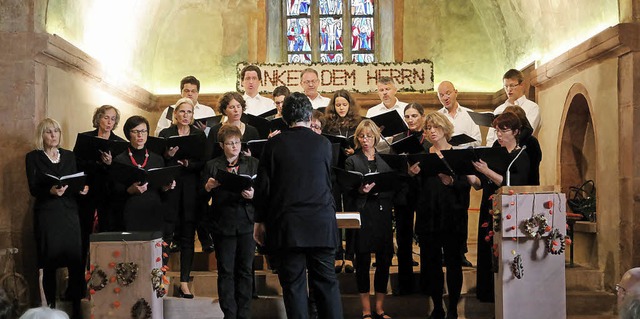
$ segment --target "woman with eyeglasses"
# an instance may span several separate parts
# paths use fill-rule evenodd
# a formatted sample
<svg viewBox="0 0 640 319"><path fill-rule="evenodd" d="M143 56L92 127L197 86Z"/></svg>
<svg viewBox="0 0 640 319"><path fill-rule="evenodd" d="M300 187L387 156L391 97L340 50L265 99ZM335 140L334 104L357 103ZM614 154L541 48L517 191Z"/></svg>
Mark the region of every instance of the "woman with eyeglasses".
<svg viewBox="0 0 640 319"><path fill-rule="evenodd" d="M488 166L486 162L481 160L473 163L476 169L480 173L479 177L475 176L469 176L469 183L476 189L483 189L479 218L477 257L477 298L483 302L494 302L494 283L493 276L498 266L492 251L493 239L489 234L492 229L492 217L490 213L492 202L490 198L501 186L507 185L506 172L496 171ZM518 141L522 128L521 120L512 112L504 112L493 121L492 125L496 132L498 144L493 147L505 147L509 153L509 157L505 160L509 163L514 161L510 169L510 186L527 185L529 180L530 161L526 150L520 148Z"/></svg>
<svg viewBox="0 0 640 319"><path fill-rule="evenodd" d="M354 135L356 128L362 119L359 113L359 108L355 100L349 92L345 90L339 90L334 93L325 111L325 124L323 128L323 134L342 136L348 138ZM354 234L354 230L345 230L344 233L346 249L342 247L342 238L340 238L338 250L336 252L335 269L336 273L340 273L344 267L345 272L350 273L354 271L353 263L354 255L353 244ZM340 154L338 154L338 167L343 168L346 158L354 154L353 140L348 140L347 144L340 145ZM337 183L333 182L333 194L337 207L337 211L343 211L342 191Z"/></svg>
<svg viewBox="0 0 640 319"><path fill-rule="evenodd" d="M466 214L469 203L470 186L466 175L459 176L453 172L446 174L426 175L419 165L414 165L409 170L409 174L417 177L420 189L418 197L415 230L419 240L420 252L420 272L423 280L427 283L427 292L433 301L433 310L429 317L433 319L445 319L445 314L443 302L444 274L442 267L443 255L446 267L446 279L449 302L446 315L447 319L457 318L457 306L460 299L463 278L461 249L466 239ZM454 132L454 126L443 113L433 112L425 116L425 124L424 131L431 144L427 152L436 154L442 158L442 152L453 148L449 141Z"/></svg>
<svg viewBox="0 0 640 319"><path fill-rule="evenodd" d="M199 175L205 163L203 158L181 158L176 157L179 147L175 147L167 149L164 155L167 166L182 165L180 174L176 181L175 189L167 195L168 210L165 219L167 223L166 231L167 235L167 241L174 245L178 242L180 249L180 286L176 290L179 297L191 299L193 295L188 286L193 259L196 224L197 218L202 214L198 213L204 209L203 201L198 200L197 196L198 192ZM188 98L181 98L176 102L173 113L173 124L159 133L159 137L168 138L173 136L199 135L203 142L206 138L204 132L193 125L194 119L193 115L195 106L192 100ZM177 232L178 238L173 237ZM176 232L176 227L180 228Z"/></svg>
<svg viewBox="0 0 640 319"><path fill-rule="evenodd" d="M354 246L356 263L356 279L362 307L362 318L392 318L384 312L384 298L387 292L387 285L389 278L389 270L393 253L392 226L392 210L393 192L371 192L376 183L370 183L349 191L345 195L345 207L349 210L359 211L361 215L361 228L356 230ZM355 153L345 161L345 169L351 171L357 171L364 174L375 172L382 173L392 171L388 164L380 157L375 148L381 137L379 127L372 121L366 118L357 127L355 131ZM376 267L374 278L375 302L372 310L369 294L370 288L370 277L371 253L375 253Z"/></svg>
<svg viewBox="0 0 640 319"><path fill-rule="evenodd" d="M206 200L211 200L209 214L213 220L214 245L217 259L218 279L218 291L221 308L226 318L250 318L253 282L252 268L256 244L253 238L254 216L254 207L252 201L254 193L253 186L236 193L224 188L216 178L218 171L225 171L233 174L253 176L257 173L258 165L258 159L243 155L241 151L241 142L242 134L238 127L231 125L224 125L219 130L217 139L224 153L220 156L207 162L202 173L201 183L204 189Z"/></svg>
<svg viewBox="0 0 640 319"><path fill-rule="evenodd" d="M233 125L239 128L242 135L241 141L246 142L261 139L258 131L255 127L241 121L242 116L246 108L246 103L242 95L236 92L227 92L220 98L219 105L219 112L226 117L226 121L217 124L212 127L207 138L206 153L205 159L210 160L221 155L223 153L221 148L219 147L218 132L223 125ZM251 156L249 151L247 155Z"/></svg>
<svg viewBox="0 0 640 319"><path fill-rule="evenodd" d="M168 185L155 189L151 187L146 183L135 182L129 185L125 185L117 180L114 187L114 209L121 214L124 231L164 231L164 217L163 213L165 209L161 196L165 192L175 187L175 181ZM129 166L135 166L147 170L154 168L160 168L165 166L162 156L150 151L146 146L147 139L149 132L149 123L147 119L141 116L134 115L126 120L123 129L124 133L130 144L127 150L115 157L112 161Z"/></svg>
<svg viewBox="0 0 640 319"><path fill-rule="evenodd" d="M68 185L60 187L52 184L45 174L60 177L77 173L76 158L72 152L60 147L62 140L61 126L58 122L47 117L39 123L36 130L35 143L35 149L27 154L25 159L27 179L30 193L35 198L34 209L34 233L36 242L38 262L38 268L42 270L42 283L47 305L55 309L56 299L56 269L62 267L68 267L69 275L68 295L72 299L73 313L72 318L81 318L81 306L80 301L84 293L85 283L81 252L81 237L76 198L78 194L67 191ZM85 185L79 195L86 195L90 187Z"/></svg>

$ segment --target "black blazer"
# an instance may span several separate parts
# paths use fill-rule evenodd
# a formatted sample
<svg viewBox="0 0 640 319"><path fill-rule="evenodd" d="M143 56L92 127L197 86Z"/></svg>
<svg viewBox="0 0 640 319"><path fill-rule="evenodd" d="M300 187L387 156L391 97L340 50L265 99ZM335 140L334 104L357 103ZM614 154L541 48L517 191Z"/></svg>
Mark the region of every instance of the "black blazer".
<svg viewBox="0 0 640 319"><path fill-rule="evenodd" d="M224 190L219 187L213 189L208 193L204 190L204 186L210 177L215 177L218 170L226 170L227 166L227 161L224 155L207 162L203 171L200 185L202 192L206 193L206 201L212 200L212 204L209 208L210 216L213 216L213 233L217 235L230 236L238 234L245 234L253 232L254 218L254 214L255 210L252 201L243 198L241 194ZM252 176L256 174L258 169L258 159L251 157L245 157L240 155L238 162L238 174L242 174Z"/></svg>
<svg viewBox="0 0 640 319"><path fill-rule="evenodd" d="M294 127L275 136L266 143L260 160L256 185L256 196L254 202L256 206L256 222L266 223L266 246L270 251L299 247L329 247L333 248L337 246L337 224L335 214L335 205L331 191L331 144L327 139L304 127Z"/></svg>

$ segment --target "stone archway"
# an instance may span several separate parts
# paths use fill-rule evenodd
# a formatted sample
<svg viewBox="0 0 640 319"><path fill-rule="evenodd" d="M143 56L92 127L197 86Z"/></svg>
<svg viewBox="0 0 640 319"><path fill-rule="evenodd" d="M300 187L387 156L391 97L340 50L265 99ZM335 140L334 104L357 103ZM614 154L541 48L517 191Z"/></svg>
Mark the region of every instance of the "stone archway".
<svg viewBox="0 0 640 319"><path fill-rule="evenodd" d="M560 155L558 158L559 180L562 191L569 196L571 186L577 186L588 180L594 180L597 187L596 172L596 140L592 116L592 110L588 92L582 84L576 83L570 89L565 102L563 116L560 129L560 141L558 151ZM574 246L576 263L594 266L598 265L597 244L596 237L592 234L584 234L575 232L574 239L581 244Z"/></svg>

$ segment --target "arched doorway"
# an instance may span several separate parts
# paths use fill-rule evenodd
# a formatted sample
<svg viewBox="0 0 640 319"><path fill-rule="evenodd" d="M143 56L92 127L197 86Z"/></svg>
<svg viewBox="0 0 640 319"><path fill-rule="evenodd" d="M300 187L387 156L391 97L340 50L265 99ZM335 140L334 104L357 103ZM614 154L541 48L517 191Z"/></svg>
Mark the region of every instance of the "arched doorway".
<svg viewBox="0 0 640 319"><path fill-rule="evenodd" d="M573 85L568 94L565 102L564 113L560 132L561 140L559 144L559 159L560 183L562 191L569 196L571 186L579 186L587 180L593 180L597 187L596 172L596 147L594 129L588 92L582 84L577 83ZM595 233L575 231L574 236L575 242L580 244L574 246L574 259L576 263L591 266L597 266L597 249Z"/></svg>

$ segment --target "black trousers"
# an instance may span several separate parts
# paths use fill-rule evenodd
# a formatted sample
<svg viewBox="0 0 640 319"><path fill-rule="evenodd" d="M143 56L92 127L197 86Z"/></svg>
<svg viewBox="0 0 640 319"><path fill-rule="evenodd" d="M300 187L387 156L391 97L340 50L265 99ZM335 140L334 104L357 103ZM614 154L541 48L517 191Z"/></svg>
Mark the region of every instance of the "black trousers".
<svg viewBox="0 0 640 319"><path fill-rule="evenodd" d="M74 316L80 315L81 300L84 296L84 292L86 288L86 284L84 274L84 267L78 262L71 263L68 267L68 272L69 276L67 293L72 302ZM56 304L57 279L56 276L57 267L44 266L43 271L43 288L47 303L50 307L54 308Z"/></svg>
<svg viewBox="0 0 640 319"><path fill-rule="evenodd" d="M420 236L421 262L421 276L427 276L427 281L428 285L427 290L434 304L434 311L443 311L443 303L444 273L442 267L442 259L444 251L444 258L447 270L447 285L449 296L449 301L448 312L457 313L457 305L460 298L463 277L462 270L462 257L460 253L460 248L463 244L464 240L462 234L453 232L445 232L443 233L432 233Z"/></svg>
<svg viewBox="0 0 640 319"><path fill-rule="evenodd" d="M247 233L234 236L229 236L215 235L215 251L217 259L218 275L218 290L220 306L226 319L244 318L251 319L251 306L253 283L253 278L252 269L256 244L253 238L253 233Z"/></svg>
<svg viewBox="0 0 640 319"><path fill-rule="evenodd" d="M343 318L342 306L338 280L334 270L335 248L315 247L308 248L289 248L277 253L278 265L278 277L283 290L283 297L288 318L303 319L309 319L307 287L307 269L308 273L309 290L314 296L318 311L318 318L334 319Z"/></svg>
<svg viewBox="0 0 640 319"><path fill-rule="evenodd" d="M409 292L413 286L413 260L412 256L413 252L413 239L414 219L415 211L414 206L396 205L394 209L396 225L396 232L397 252L398 268L399 290Z"/></svg>
<svg viewBox="0 0 640 319"><path fill-rule="evenodd" d="M374 291L377 293L387 293L387 286L389 278L389 271L391 263L392 254L384 253L375 253L376 261L376 267L374 275ZM369 273L371 262L371 252L366 252L364 253L356 253L356 276L357 288L359 293L368 293L370 290L370 277Z"/></svg>

